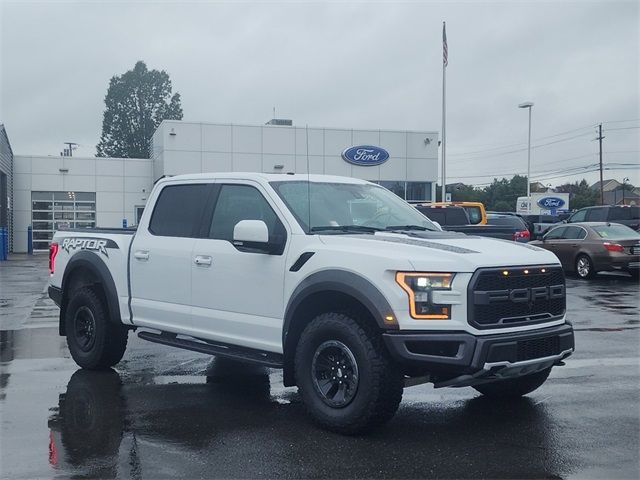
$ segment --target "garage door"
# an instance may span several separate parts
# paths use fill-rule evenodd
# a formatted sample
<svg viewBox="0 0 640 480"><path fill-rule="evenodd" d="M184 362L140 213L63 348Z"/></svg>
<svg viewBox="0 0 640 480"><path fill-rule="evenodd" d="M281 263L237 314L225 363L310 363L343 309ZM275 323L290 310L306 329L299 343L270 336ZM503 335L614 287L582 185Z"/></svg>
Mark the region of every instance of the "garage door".
<svg viewBox="0 0 640 480"><path fill-rule="evenodd" d="M90 228L95 227L96 217L96 192L34 192L32 194L32 211L33 245L34 251L47 251L54 232L59 229L72 228Z"/></svg>

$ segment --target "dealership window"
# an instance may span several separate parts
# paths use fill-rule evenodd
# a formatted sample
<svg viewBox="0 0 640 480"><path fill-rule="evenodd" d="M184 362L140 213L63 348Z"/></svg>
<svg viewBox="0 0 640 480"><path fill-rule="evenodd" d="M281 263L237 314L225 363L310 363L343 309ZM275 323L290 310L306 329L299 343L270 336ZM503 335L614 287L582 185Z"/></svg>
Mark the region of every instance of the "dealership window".
<svg viewBox="0 0 640 480"><path fill-rule="evenodd" d="M407 201L431 201L431 182L416 182L394 181L373 181L386 188Z"/></svg>
<svg viewBox="0 0 640 480"><path fill-rule="evenodd" d="M33 191L32 196L32 212L33 246L34 251L46 251L55 231L59 229L74 228L90 228L95 227L96 217L96 194L92 192L53 192Z"/></svg>

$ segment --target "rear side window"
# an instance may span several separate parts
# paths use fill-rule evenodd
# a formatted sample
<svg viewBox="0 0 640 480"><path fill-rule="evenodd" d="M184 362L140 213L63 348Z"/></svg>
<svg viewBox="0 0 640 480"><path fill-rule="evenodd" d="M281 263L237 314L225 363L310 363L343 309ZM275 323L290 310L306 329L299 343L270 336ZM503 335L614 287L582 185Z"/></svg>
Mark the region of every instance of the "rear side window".
<svg viewBox="0 0 640 480"><path fill-rule="evenodd" d="M610 208L608 221L627 220L631 220L638 219L640 215L639 216L640 208L638 207L619 207L615 208Z"/></svg>
<svg viewBox="0 0 640 480"><path fill-rule="evenodd" d="M573 215L570 218L570 222L584 222L586 218L587 212L590 210L585 209L577 212Z"/></svg>
<svg viewBox="0 0 640 480"><path fill-rule="evenodd" d="M466 225L470 223L468 216L464 209L448 208L446 211L447 225Z"/></svg>
<svg viewBox="0 0 640 480"><path fill-rule="evenodd" d="M593 208L588 211L587 216L587 221L595 222L596 221L605 221L606 219L606 208Z"/></svg>
<svg viewBox="0 0 640 480"><path fill-rule="evenodd" d="M437 208L423 207L417 207L418 211L424 215L431 220L437 222L441 225L447 225L446 216L444 209Z"/></svg>
<svg viewBox="0 0 640 480"><path fill-rule="evenodd" d="M567 239L584 239L586 236L586 231L582 228L574 226L568 226L562 236L562 238Z"/></svg>
<svg viewBox="0 0 640 480"><path fill-rule="evenodd" d="M189 184L185 185L168 186L163 188L157 201L150 221L149 230L153 235L175 237L195 237L200 225L210 186L206 184Z"/></svg>
<svg viewBox="0 0 640 480"><path fill-rule="evenodd" d="M546 234L544 238L547 239L557 239L562 238L563 235L567 228L568 227L562 226L564 227L557 227L552 230L547 234Z"/></svg>
<svg viewBox="0 0 640 480"><path fill-rule="evenodd" d="M479 224L482 220L482 216L480 207L474 206L463 206L469 218L470 225L471 224Z"/></svg>

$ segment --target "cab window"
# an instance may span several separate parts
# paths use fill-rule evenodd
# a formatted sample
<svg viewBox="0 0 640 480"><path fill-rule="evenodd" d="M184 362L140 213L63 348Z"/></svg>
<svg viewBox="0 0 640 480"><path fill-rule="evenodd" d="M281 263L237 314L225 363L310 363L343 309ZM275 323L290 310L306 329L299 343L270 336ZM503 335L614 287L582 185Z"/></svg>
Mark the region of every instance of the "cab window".
<svg viewBox="0 0 640 480"><path fill-rule="evenodd" d="M209 231L209 238L233 242L233 234L235 225L242 220L263 220L268 228L270 240L277 235L284 239L285 229L278 217L264 197L256 188L246 185L232 185L228 184L221 187L213 214Z"/></svg>

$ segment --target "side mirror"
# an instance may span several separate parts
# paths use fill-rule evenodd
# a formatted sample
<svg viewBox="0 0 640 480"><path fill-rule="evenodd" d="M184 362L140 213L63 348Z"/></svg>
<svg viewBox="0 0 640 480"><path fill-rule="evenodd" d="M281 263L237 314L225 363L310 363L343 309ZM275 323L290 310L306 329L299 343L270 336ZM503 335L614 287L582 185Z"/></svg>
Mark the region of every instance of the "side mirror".
<svg viewBox="0 0 640 480"><path fill-rule="evenodd" d="M443 231L442 227L441 226L438 222L432 220L431 222L437 227L439 231Z"/></svg>
<svg viewBox="0 0 640 480"><path fill-rule="evenodd" d="M280 255L284 250L286 234L278 234L276 227L276 232L270 235L268 228L264 221L260 220L242 220L235 225L233 235L233 245L240 251L255 253L263 253L275 255Z"/></svg>
<svg viewBox="0 0 640 480"><path fill-rule="evenodd" d="M264 221L260 220L242 220L235 225L233 233L233 243L237 246L243 246L256 248L263 248L267 246L269 242L269 235L268 228Z"/></svg>

